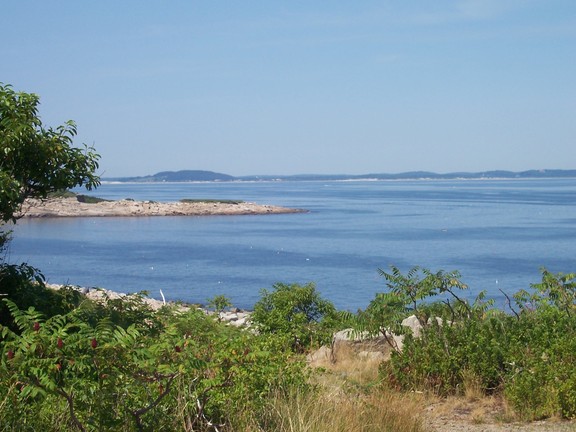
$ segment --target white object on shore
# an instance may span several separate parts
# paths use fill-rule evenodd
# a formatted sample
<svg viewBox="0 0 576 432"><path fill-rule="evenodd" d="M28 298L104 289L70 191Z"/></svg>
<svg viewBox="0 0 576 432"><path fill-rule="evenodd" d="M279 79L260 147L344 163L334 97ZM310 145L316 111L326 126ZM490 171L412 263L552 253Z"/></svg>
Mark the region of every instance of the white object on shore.
<svg viewBox="0 0 576 432"><path fill-rule="evenodd" d="M166 305L166 302L165 297L161 289L159 290L163 301L163 304Z"/></svg>

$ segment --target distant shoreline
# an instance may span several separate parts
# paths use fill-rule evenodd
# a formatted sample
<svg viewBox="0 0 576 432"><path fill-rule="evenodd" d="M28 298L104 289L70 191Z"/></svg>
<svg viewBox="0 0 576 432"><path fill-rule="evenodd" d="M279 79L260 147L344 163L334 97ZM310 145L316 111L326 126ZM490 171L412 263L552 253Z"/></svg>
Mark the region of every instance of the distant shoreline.
<svg viewBox="0 0 576 432"><path fill-rule="evenodd" d="M103 178L102 180L109 183L219 183L242 182L271 182L294 181L364 181L405 180L488 180L523 179L576 178L576 170L562 169L540 169L515 172L503 170L495 170L479 172L464 172L438 173L426 171L414 171L394 174L380 173L371 173L355 175L349 174L308 174L286 175L258 175L236 176L210 171L192 170L166 171L147 176Z"/></svg>
<svg viewBox="0 0 576 432"><path fill-rule="evenodd" d="M172 185L185 184L236 184L275 183L302 182L334 182L338 183L371 182L415 182L438 181L484 181L488 182L493 181L509 181L532 180L551 180L576 179L576 176L556 177L552 176L548 177L444 177L396 178L352 178L332 179L328 178L312 179L286 179L282 178L272 179L250 180L229 180L225 181L203 180L169 181L138 181L134 180L128 181L122 181L106 179L101 180L101 184L112 185L147 185L168 184Z"/></svg>
<svg viewBox="0 0 576 432"><path fill-rule="evenodd" d="M92 203L79 202L76 197L67 197L65 198L50 198L45 200L29 199L23 205L20 217L29 218L83 217L141 217L164 216L221 216L244 215L285 214L308 212L306 210L259 204L247 202L220 202L216 201L198 202L163 202L124 200L112 201L104 201Z"/></svg>

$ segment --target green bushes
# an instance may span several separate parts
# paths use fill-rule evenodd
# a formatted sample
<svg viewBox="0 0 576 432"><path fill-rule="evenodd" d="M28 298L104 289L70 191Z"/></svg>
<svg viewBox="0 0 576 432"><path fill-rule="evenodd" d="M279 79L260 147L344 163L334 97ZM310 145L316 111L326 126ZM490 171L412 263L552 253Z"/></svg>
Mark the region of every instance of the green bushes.
<svg viewBox="0 0 576 432"><path fill-rule="evenodd" d="M88 195L81 194L75 195L78 202L90 204L94 204L102 202L109 202L110 200L105 199Z"/></svg>
<svg viewBox="0 0 576 432"><path fill-rule="evenodd" d="M208 308L212 309L215 313L219 314L223 312L227 308L231 307L232 303L230 299L224 295L220 294L208 299Z"/></svg>
<svg viewBox="0 0 576 432"><path fill-rule="evenodd" d="M530 420L555 416L566 418L576 418L576 372L573 367L576 360L576 316L575 275L552 274L543 269L542 283L533 285L533 292L523 291L514 296L515 304L508 298L512 313L489 309L482 296L470 305L450 291L454 286L464 288L463 284L453 279L457 274L433 274L424 270L421 277L418 269L412 269L406 278L394 270L387 278L392 292L388 297L378 296L368 308L368 312L375 310L377 305L396 305L392 316L399 317L403 313L416 313L422 326L421 336L417 338L407 335L402 349L393 353L390 362L382 365L381 372L383 379L393 386L407 390L431 390L440 395L463 394L471 381L486 394L502 394L521 417ZM426 300L446 293L450 295L440 302L425 304ZM390 296L395 296L396 303L382 301ZM360 323L373 323L360 314ZM439 315L444 318L440 325L434 317Z"/></svg>
<svg viewBox="0 0 576 432"><path fill-rule="evenodd" d="M327 300L323 300L312 283L302 286L298 284L289 285L278 283L273 286L274 291L262 290L260 299L256 304L251 318L256 327L261 334L274 334L284 339L286 345L296 352L302 352L311 346L318 345L331 341L333 331L339 322L339 317L333 304Z"/></svg>
<svg viewBox="0 0 576 432"><path fill-rule="evenodd" d="M406 337L402 352L393 353L391 362L383 368L386 378L398 386L405 389L431 390L441 395L464 393L466 380L472 377L478 380L481 389L486 393L492 393L500 389L502 384L502 374L505 367L505 360L502 337L497 336L503 325L498 318L483 320L473 319L463 325L435 325L423 330L422 338Z"/></svg>
<svg viewBox="0 0 576 432"><path fill-rule="evenodd" d="M45 285L44 277L39 270L27 264L14 265L0 262L0 299L10 299L24 309L32 307L48 316L66 313L72 310L80 304L82 296L77 290L67 287L57 290L48 289ZM9 326L14 330L16 329L13 320L5 303L0 301L0 325Z"/></svg>
<svg viewBox="0 0 576 432"><path fill-rule="evenodd" d="M311 347L331 340L333 331L343 327L342 316L329 301L323 300L313 285L275 284L272 292L264 289L252 315L254 333L226 325L197 309L183 311L168 306L154 312L143 300L142 293L118 298L104 296L98 303L88 300L73 289L47 290L40 273L30 266L2 266L0 285L8 295L4 296L0 334L0 415L5 429L32 430L221 430L259 430L270 422L270 400L301 393L314 400L302 355ZM483 293L470 303L460 293L467 288L457 272L435 272L415 267L404 275L395 267L390 273L382 272L390 292L379 293L365 310L347 318L353 320L360 331L387 336L394 349L390 361L381 365L380 378L390 387L406 390L427 390L443 396L465 394L472 386L485 394L502 395L521 418L529 420L550 417L576 418L576 275L551 274L544 269L541 282L509 299L510 313L491 308ZM420 327L418 338L400 324L402 318L414 313ZM229 306L228 298L219 294L209 302L216 311ZM404 335L403 346L396 345L391 332Z"/></svg>
<svg viewBox="0 0 576 432"><path fill-rule="evenodd" d="M259 336L220 324L200 311L178 312L165 309L147 318L148 309L127 315L135 320L131 323L124 320L120 325L113 323L114 313L105 313L118 308L119 304L104 303L101 309L84 307L46 318L34 309L20 310L11 300L5 300L18 330L1 327L0 390L0 417L5 428L37 430L213 430L212 425L218 425L219 430L241 430L243 422L255 422L269 395L295 387L307 387L303 363L281 348L281 343L272 336ZM137 305L132 298L123 310L135 312Z"/></svg>
<svg viewBox="0 0 576 432"><path fill-rule="evenodd" d="M535 310L522 312L517 320L510 324L515 333L512 337L514 343L510 350L510 365L505 394L524 418L534 419L557 416L568 418L576 418L576 373L574 366L576 359L576 321L574 317L555 307L541 306Z"/></svg>

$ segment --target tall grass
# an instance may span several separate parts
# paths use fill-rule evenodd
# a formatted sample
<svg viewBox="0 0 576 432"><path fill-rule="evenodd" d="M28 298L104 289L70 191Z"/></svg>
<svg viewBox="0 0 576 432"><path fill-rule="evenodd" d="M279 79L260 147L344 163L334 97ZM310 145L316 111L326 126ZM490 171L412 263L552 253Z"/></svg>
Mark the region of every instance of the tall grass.
<svg viewBox="0 0 576 432"><path fill-rule="evenodd" d="M371 361L360 357L351 349L340 347L332 361L328 359L318 360L309 365L317 371L313 376L314 391L305 392L297 390L288 394L277 394L273 396L259 419L249 430L253 432L348 432L352 431L371 432L425 432L424 422L419 414L422 410L422 401L418 394L403 394L379 385L378 380L378 369L379 361Z"/></svg>
<svg viewBox="0 0 576 432"><path fill-rule="evenodd" d="M379 391L360 397L356 395L332 395L326 392L316 393L297 393L286 396L277 396L271 401L264 424L260 427L259 431L296 432L348 432L352 431L373 432L420 432L425 430L422 423L421 419L413 414L418 411L415 398L409 399L387 391Z"/></svg>

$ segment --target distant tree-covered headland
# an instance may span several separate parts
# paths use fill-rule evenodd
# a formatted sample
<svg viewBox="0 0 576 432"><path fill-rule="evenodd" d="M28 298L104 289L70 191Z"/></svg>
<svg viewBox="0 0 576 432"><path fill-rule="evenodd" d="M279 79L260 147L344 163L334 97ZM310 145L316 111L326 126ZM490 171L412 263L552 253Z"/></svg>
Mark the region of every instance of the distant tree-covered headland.
<svg viewBox="0 0 576 432"><path fill-rule="evenodd" d="M165 171L150 175L135 177L128 177L108 178L103 180L127 182L208 182L213 181L217 182L228 181L314 181L361 180L400 180L423 179L494 179L553 178L576 178L576 170L541 169L543 170L530 170L517 172L500 170L477 172L464 172L438 173L423 171L414 171L394 174L380 173L373 173L357 175L337 174L333 175L317 174L277 175L265 175L233 176L226 174L209 171L195 170Z"/></svg>

